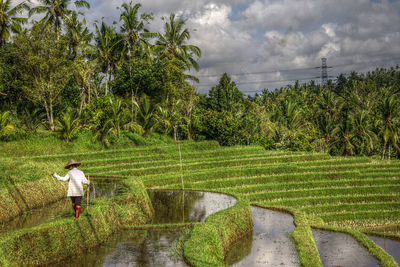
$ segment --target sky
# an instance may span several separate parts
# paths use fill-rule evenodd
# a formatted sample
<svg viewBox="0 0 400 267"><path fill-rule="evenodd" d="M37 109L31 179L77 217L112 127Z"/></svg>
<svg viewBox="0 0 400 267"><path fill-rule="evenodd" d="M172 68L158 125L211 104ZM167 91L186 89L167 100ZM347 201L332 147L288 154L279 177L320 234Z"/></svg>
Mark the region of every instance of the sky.
<svg viewBox="0 0 400 267"><path fill-rule="evenodd" d="M147 12L153 13L155 19L147 26L150 31L163 32L163 17L168 17L170 13L174 13L181 18L186 20L186 26L192 35L188 43L200 47L202 55L199 60L200 70L190 72L201 79L199 84L194 84L199 93L206 93L217 84L222 74L226 72L236 83L238 88L246 94L253 95L260 92L265 88L270 90L294 83L297 79L301 82L312 80L320 83L322 57L327 58L328 74L334 79L340 73L348 74L352 71L362 72L371 71L378 67L390 67L400 63L400 0L221 0L144 0L132 2L141 4L140 13ZM120 11L116 8L128 1L118 0L89 0L91 8L85 11L86 20L90 23L103 20L107 23L118 22ZM32 0L33 5L38 0Z"/></svg>

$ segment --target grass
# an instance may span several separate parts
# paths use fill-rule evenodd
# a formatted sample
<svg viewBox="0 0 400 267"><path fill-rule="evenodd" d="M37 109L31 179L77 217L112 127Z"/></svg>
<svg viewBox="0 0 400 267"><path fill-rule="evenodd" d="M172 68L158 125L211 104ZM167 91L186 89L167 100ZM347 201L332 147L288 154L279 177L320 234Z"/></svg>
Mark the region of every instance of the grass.
<svg viewBox="0 0 400 267"><path fill-rule="evenodd" d="M350 233L378 259L383 266L393 266L393 261L387 253L378 249L363 236L363 231L370 231L400 239L400 234L397 227L400 223L400 160L382 161L366 157L334 157L324 154L302 152L266 151L259 147L219 147L215 142L181 143L183 169L184 187L188 189L213 191L229 193L241 200L262 206L277 208L288 211L294 216L296 228L292 235L296 243L301 264L305 266L322 266L312 235L311 227L318 227ZM51 169L56 169L71 158L81 161L84 172L97 177L111 176L131 178L140 177L147 188L176 189L182 188L180 175L179 156L176 144L164 144L136 147L132 145L103 150L97 147L58 149L48 155L50 148L35 150L31 143L24 152L13 153L14 156L23 155L25 157L9 157L4 159L11 165L4 171L7 175L20 177L18 181L22 182L37 178ZM195 224L185 252L195 265L206 265L199 258L195 257L198 253L214 263L221 262L230 243L224 241L220 234L222 228L224 233L231 230L223 228L224 218L219 218L212 224ZM200 252L194 245L192 238L202 244L205 254ZM31 173L34 178L24 177L24 173ZM55 141L48 137L51 142L49 147L55 146ZM17 147L23 144L12 144ZM38 171L33 166L39 166ZM35 151L30 154L26 151Z"/></svg>

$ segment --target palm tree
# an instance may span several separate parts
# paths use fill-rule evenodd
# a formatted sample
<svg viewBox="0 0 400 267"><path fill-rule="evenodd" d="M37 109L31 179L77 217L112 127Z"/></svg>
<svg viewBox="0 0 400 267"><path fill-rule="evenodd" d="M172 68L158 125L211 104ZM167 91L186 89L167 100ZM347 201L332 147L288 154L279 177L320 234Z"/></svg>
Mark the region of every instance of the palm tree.
<svg viewBox="0 0 400 267"><path fill-rule="evenodd" d="M118 50L120 50L123 43L123 39L121 35L116 32L114 28L108 26L102 21L100 29L96 23L96 34L97 32L95 50L96 58L99 60L102 67L102 70L105 74L105 95L107 95L109 90L108 89L108 85L111 75L112 70L114 67L117 60L118 54Z"/></svg>
<svg viewBox="0 0 400 267"><path fill-rule="evenodd" d="M146 22L153 19L152 14L147 13L143 13L139 19L138 14L138 10L141 6L141 4L135 4L133 7L131 1L129 4L125 3L122 6L123 11L120 16L120 21L122 21L121 31L125 36L124 47L127 51L128 55L132 57L137 54L142 54L147 52L150 45L146 39L149 38L157 37L157 33L150 32L144 28Z"/></svg>
<svg viewBox="0 0 400 267"><path fill-rule="evenodd" d="M112 130L112 132L115 136L119 137L121 128L124 124L124 121L127 114L126 110L123 107L122 102L120 99L114 100L111 98L109 100L110 107L109 105L110 111L110 115L109 120L104 124L111 126Z"/></svg>
<svg viewBox="0 0 400 267"><path fill-rule="evenodd" d="M164 34L158 34L158 39L155 46L155 50L159 53L161 57L166 57L170 59L176 58L182 61L187 69L194 68L198 71L199 67L197 61L192 57L197 56L198 59L201 55L201 51L199 47L193 45L185 44L188 39L190 39L190 34L187 28L183 29L185 22L185 20L175 19L175 14L171 14L169 19L169 23L165 21L164 28Z"/></svg>
<svg viewBox="0 0 400 267"><path fill-rule="evenodd" d="M9 39L11 32L18 33L22 31L21 25L27 22L27 18L19 17L18 14L21 14L23 10L29 11L29 7L25 1L21 3L12 8L11 7L11 0L0 0L0 47L6 43Z"/></svg>
<svg viewBox="0 0 400 267"><path fill-rule="evenodd" d="M374 144L377 139L376 134L373 132L371 120L370 120L368 111L364 110L360 110L362 111L357 112L354 118L354 128L356 143L355 147L358 152L357 154L370 154L374 149Z"/></svg>
<svg viewBox="0 0 400 267"><path fill-rule="evenodd" d="M53 25L56 30L58 39L61 33L62 24L71 13L72 11L68 9L68 7L72 0L39 0L42 5L38 6L32 8L29 13L30 15L35 14L40 14L45 13L45 16L41 19L39 23L43 24L43 26L49 25ZM73 1L73 2L76 7L85 7L89 9L91 5L87 1L83 0Z"/></svg>
<svg viewBox="0 0 400 267"><path fill-rule="evenodd" d="M10 118L9 120L10 112L8 111L4 111L6 112L0 112L0 140L4 139L5 138L9 135L9 133L13 131L15 127L14 126L14 125L10 123Z"/></svg>
<svg viewBox="0 0 400 267"><path fill-rule="evenodd" d="M62 139L63 139L68 143L74 138L79 131L81 127L79 118L74 117L74 116L71 111L68 111L64 113L60 119L55 121L56 122L56 126L55 135Z"/></svg>
<svg viewBox="0 0 400 267"><path fill-rule="evenodd" d="M355 147L354 143L355 141L354 126L354 117L349 114L345 114L341 122L334 128L332 132L332 136L334 141L330 145L334 146L339 149L341 155L345 156L348 155L354 155L354 151Z"/></svg>
<svg viewBox="0 0 400 267"><path fill-rule="evenodd" d="M92 39L93 35L88 29L85 25L86 25L86 21L84 18L82 22L78 20L78 13L72 10L71 16L64 18L67 26L67 34L69 41L70 53L72 56L72 58L75 58L79 50L86 48L84 47L89 47L89 44Z"/></svg>
<svg viewBox="0 0 400 267"><path fill-rule="evenodd" d="M397 99L396 100L397 95L393 95L389 96L385 96L382 102L378 107L380 117L378 122L380 129L379 134L382 138L384 143L382 155L382 160L385 157L386 147L388 147L388 158L390 161L390 143L398 150L400 150L398 145L399 135L398 137L399 125L398 125L400 114L400 105Z"/></svg>
<svg viewBox="0 0 400 267"><path fill-rule="evenodd" d="M144 131L145 131L144 136L147 136L152 130L156 123L155 118L155 114L154 109L151 105L149 97L147 95L143 94L140 99L140 105L135 100L134 103L136 107L137 107L141 122L141 125Z"/></svg>

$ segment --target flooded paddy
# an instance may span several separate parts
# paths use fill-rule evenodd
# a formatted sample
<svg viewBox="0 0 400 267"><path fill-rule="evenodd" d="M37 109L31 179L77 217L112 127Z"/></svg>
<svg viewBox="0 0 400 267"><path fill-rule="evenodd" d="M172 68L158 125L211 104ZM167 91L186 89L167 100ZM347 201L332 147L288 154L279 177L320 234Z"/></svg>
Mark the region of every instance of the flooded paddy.
<svg viewBox="0 0 400 267"><path fill-rule="evenodd" d="M253 231L252 235L245 237L244 242L240 242L233 248L230 251L226 258L226 263L235 266L300 266L296 249L294 243L290 238L290 234L294 229L293 217L287 214L262 208L252 207L253 221Z"/></svg>
<svg viewBox="0 0 400 267"><path fill-rule="evenodd" d="M324 267L335 267L339 266L346 267L371 267L380 266L379 262L373 257L369 253L366 248L362 247L353 237L347 234L342 233L325 231L314 229L312 230L316 245L318 249Z"/></svg>
<svg viewBox="0 0 400 267"><path fill-rule="evenodd" d="M59 263L55 266L187 266L184 261L180 245L183 245L184 240L189 237L190 230L179 228L177 229L126 230L123 230L113 235L109 240L98 247L90 250L85 253L67 260ZM211 214L234 205L236 201L235 198L221 194L192 191L156 191L150 190L149 195L155 210L155 216L152 223L157 224L191 222L202 222Z"/></svg>
<svg viewBox="0 0 400 267"><path fill-rule="evenodd" d="M381 247L389 254L394 258L398 265L400 265L400 241L376 236L367 236L378 245Z"/></svg>
<svg viewBox="0 0 400 267"><path fill-rule="evenodd" d="M155 212L152 224L179 223L192 222L204 222L208 216L220 210L226 209L232 206L236 203L236 199L230 196L220 194L195 191L155 191L151 190L148 192Z"/></svg>
<svg viewBox="0 0 400 267"><path fill-rule="evenodd" d="M6 232L24 228L29 228L61 218L70 218L74 217L74 211L72 207L70 197L65 197L65 198L41 208L28 211L3 224L0 224L0 232ZM121 181L108 180L94 181L92 179L90 187L90 199L102 197L108 197L118 195L127 191L127 189ZM86 199L86 194L82 199L82 215L85 215Z"/></svg>

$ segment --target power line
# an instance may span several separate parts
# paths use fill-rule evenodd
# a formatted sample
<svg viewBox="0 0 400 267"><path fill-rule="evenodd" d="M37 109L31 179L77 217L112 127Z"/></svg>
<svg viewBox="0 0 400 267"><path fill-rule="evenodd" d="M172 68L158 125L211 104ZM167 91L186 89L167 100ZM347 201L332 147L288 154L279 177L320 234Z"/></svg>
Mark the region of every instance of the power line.
<svg viewBox="0 0 400 267"><path fill-rule="evenodd" d="M281 72L295 71L304 70L320 69L321 67L322 66L319 66L315 67L296 68L292 69L281 69L265 71L255 72L246 72L231 74L228 75L232 76L250 75L267 74ZM334 68L339 67L350 66L368 64L374 63L385 62L396 60L400 60L400 57L391 57L393 58L381 59L383 60L369 61L365 61L354 63L350 63L335 65L327 67L328 68ZM211 74L209 75L197 75L195 76L199 78L206 77L220 77L224 74Z"/></svg>
<svg viewBox="0 0 400 267"><path fill-rule="evenodd" d="M319 78L321 77L312 77L308 78L293 79L281 80L267 80L261 81L243 82L235 82L236 85L249 84L267 83L287 82L301 80L310 80ZM209 86L214 86L217 84L206 84L202 85L197 85L202 87Z"/></svg>
<svg viewBox="0 0 400 267"><path fill-rule="evenodd" d="M320 68L321 67L310 67L306 68L289 69L275 70L258 72L248 72L244 73L228 74L231 76L251 75L263 74L267 74L279 72L295 71L302 70L308 70ZM220 77L224 74L215 74L213 75L198 75L195 77Z"/></svg>

